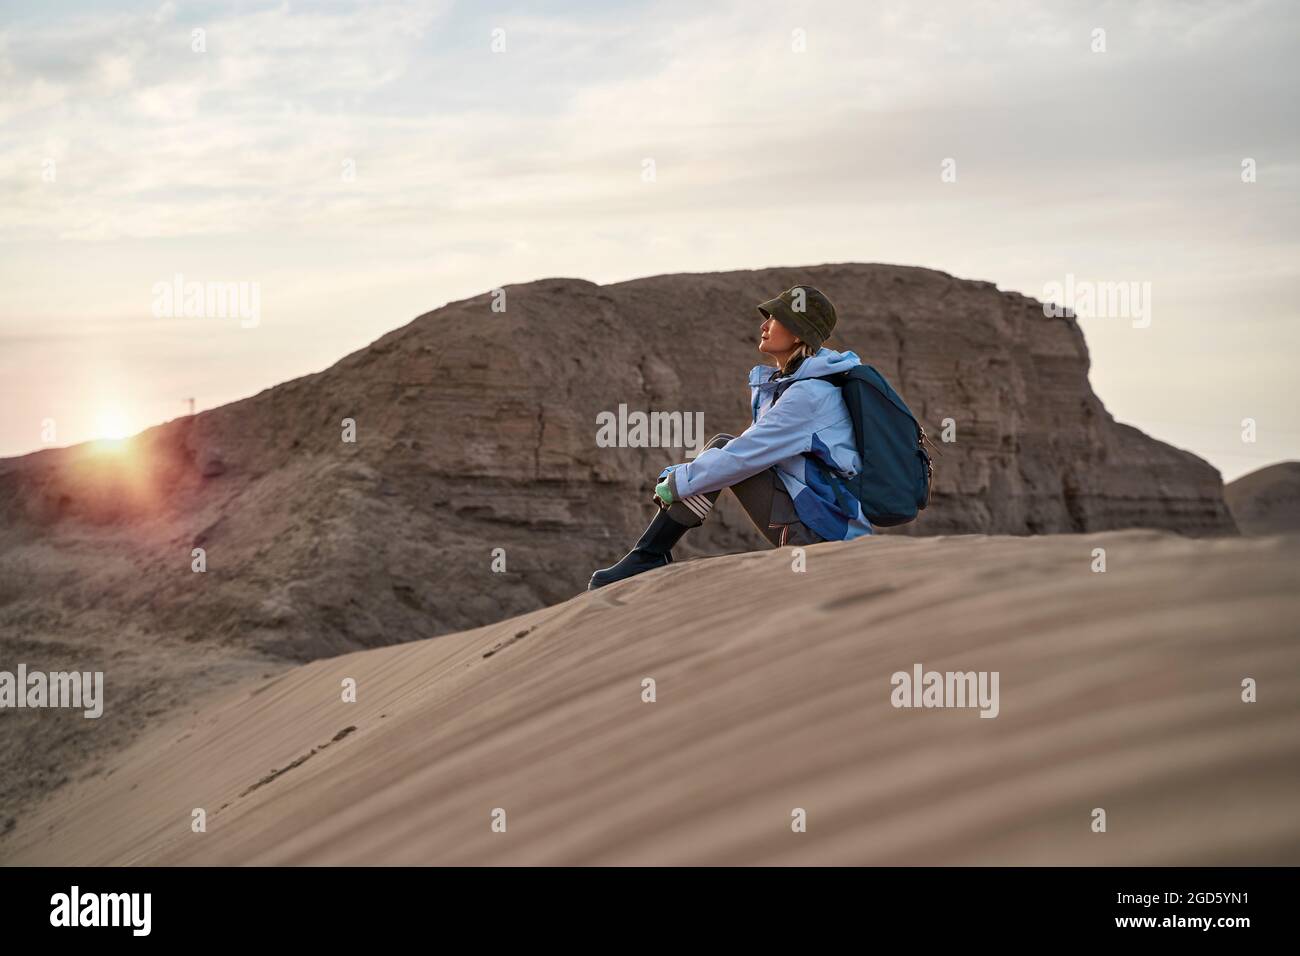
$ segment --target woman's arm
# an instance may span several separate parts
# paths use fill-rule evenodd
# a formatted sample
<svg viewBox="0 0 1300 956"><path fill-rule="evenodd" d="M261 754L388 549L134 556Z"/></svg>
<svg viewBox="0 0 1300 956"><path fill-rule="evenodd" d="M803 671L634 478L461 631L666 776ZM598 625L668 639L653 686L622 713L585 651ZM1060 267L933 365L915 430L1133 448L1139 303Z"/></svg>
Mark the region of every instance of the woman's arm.
<svg viewBox="0 0 1300 956"><path fill-rule="evenodd" d="M693 494L706 494L735 484L783 460L810 450L812 433L847 413L840 401L838 409L827 411L823 391L810 382L798 382L789 387L778 402L744 432L720 448L708 448L690 462L677 466L667 478L674 501ZM835 389L834 385L824 382L824 388ZM819 415L827 421L817 421Z"/></svg>

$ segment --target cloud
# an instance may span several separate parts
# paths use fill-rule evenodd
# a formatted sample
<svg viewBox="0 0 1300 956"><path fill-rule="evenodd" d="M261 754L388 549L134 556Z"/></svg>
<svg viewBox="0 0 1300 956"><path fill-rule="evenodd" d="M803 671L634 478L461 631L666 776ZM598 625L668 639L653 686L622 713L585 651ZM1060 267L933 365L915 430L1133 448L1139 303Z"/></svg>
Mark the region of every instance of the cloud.
<svg viewBox="0 0 1300 956"><path fill-rule="evenodd" d="M705 200L733 206L778 183L781 194L810 201L882 201L937 180L938 161L953 156L973 188L1050 199L1035 184L1068 182L1083 190L1100 165L1128 180L1147 167L1179 180L1241 128L1268 128L1271 147L1294 150L1295 131L1259 118L1286 107L1295 71L1276 18L1296 19L1284 8L1188 7L1079 7L847 4L791 9L786 4L745 2L698 9L678 3L649 6L637 21L593 12L566 18L496 12L469 19L417 4L185 13L170 5L134 16L97 14L15 30L0 43L0 66L12 79L0 101L8 212L0 220L0 238L132 238L351 228L359 215L368 226L499 210L637 208L643 159L657 162L656 206L685 212ZM36 142L58 143L54 157L77 202L61 204L40 181ZM1102 22L1111 40L1105 55L1090 52L1091 29ZM1217 65L1226 59L1249 71L1226 89ZM507 52L492 54L488 35L495 24L507 30ZM193 29L205 30L206 53L190 50ZM1181 120L1190 109L1214 115L1192 125ZM357 175L346 181L341 168L349 159Z"/></svg>
<svg viewBox="0 0 1300 956"><path fill-rule="evenodd" d="M0 278L7 290L0 332L87 315L133 319L150 283L173 272L261 280L278 304L275 323L385 329L445 298L551 273L605 281L659 272L875 259L929 265L1035 294L1061 275L1157 280L1160 303L1176 303L1185 328L1232 310L1260 280L1295 290L1300 214L1293 41L1300 10L1281 1L1121 4L777 2L570 4L565 9L417 2L237 5L169 2L134 13L49 13L32 1L0 34ZM1121 333L1098 327L1088 339L1116 383L1145 380L1124 361L1134 350ZM1275 333L1243 339L1242 356L1278 349ZM1259 161L1260 183L1244 187L1238 173L1243 156ZM292 349L260 366L303 372ZM371 298L362 326L341 309ZM958 182L940 182L940 162L955 159ZM1107 52L1091 52L1092 30L1106 29ZM506 52L491 52L494 28L505 29ZM193 30L203 30L205 53L192 51ZM655 161L655 181L642 179L644 159Z"/></svg>

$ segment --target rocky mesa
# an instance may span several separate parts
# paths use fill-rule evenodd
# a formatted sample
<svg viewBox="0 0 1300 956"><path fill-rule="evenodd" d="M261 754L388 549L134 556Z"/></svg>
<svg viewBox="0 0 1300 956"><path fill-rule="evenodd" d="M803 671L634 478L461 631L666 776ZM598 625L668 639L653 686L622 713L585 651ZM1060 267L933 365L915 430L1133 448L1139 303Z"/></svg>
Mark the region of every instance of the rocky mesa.
<svg viewBox="0 0 1300 956"><path fill-rule="evenodd" d="M88 756L107 739L125 743L153 715L188 703L197 690L268 668L472 628L560 602L582 590L591 571L618 558L646 523L652 478L684 449L600 446L597 417L620 409L703 414L704 437L748 425L747 370L756 363L757 303L796 282L815 284L835 301L841 320L831 346L853 350L892 380L932 435L952 434L941 447L932 506L905 534L1094 532L1138 526L1196 535L1235 534L1218 472L1203 460L1115 422L1088 385L1088 347L1074 318L1048 318L1034 299L939 272L891 265L839 264L646 278L606 285L561 278L511 285L427 313L328 368L230 404L149 429L112 452L89 444L0 461L0 652L5 662L45 668L105 666L121 703L94 745L82 727L66 727L67 745ZM48 762L0 793L7 803L62 783L68 763L29 717L9 717L0 753L48 754ZM707 525L688 536L681 558L766 547L728 495ZM355 442L342 441L345 418L355 424ZM195 548L203 549L206 571L193 571Z"/></svg>

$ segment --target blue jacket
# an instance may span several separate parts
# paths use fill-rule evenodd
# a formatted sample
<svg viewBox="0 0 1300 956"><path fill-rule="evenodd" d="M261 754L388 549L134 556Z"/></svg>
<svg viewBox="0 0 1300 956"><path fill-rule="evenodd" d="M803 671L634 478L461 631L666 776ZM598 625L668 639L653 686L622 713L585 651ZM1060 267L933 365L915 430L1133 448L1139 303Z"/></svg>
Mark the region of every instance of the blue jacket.
<svg viewBox="0 0 1300 956"><path fill-rule="evenodd" d="M851 476L861 468L861 459L855 444L851 419L838 386L815 378L861 365L857 354L824 348L803 361L792 376L779 382L792 381L773 405L777 381L773 381L774 367L757 365L750 373L752 425L722 448L705 449L692 461L671 469L670 487L676 500L692 494L706 494L729 486L773 466L785 486L802 523L826 540L847 540L873 533L859 502L835 477L839 474Z"/></svg>

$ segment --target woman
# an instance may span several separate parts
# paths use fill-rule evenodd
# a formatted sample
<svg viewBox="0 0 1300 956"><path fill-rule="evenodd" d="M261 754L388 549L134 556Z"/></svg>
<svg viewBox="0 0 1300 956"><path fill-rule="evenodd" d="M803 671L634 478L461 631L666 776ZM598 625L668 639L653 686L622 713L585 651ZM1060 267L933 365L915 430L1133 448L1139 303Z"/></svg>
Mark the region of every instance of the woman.
<svg viewBox="0 0 1300 956"><path fill-rule="evenodd" d="M758 365L750 373L752 425L739 436L716 435L692 462L668 466L660 475L654 498L659 510L635 547L613 566L594 572L588 590L672 563L671 549L689 529L703 524L723 488L730 488L756 526L775 547L850 539L873 533L859 503L839 479L856 473L861 466L849 414L837 385L817 379L861 364L856 354L822 347L838 320L833 305L819 290L809 286L796 286L757 307L763 318L758 349L775 360L776 367Z"/></svg>

